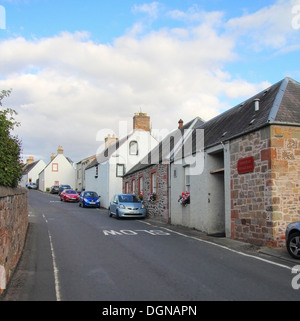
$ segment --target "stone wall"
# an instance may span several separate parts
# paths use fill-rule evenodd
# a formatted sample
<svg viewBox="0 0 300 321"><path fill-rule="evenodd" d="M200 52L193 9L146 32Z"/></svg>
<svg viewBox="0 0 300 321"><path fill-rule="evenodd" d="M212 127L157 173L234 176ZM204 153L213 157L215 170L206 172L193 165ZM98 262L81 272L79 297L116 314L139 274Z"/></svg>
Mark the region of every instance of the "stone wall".
<svg viewBox="0 0 300 321"><path fill-rule="evenodd" d="M127 176L123 180L123 191L125 191L125 184L128 183L130 193L132 189L132 181L134 178L136 182L135 186L136 186L134 193L137 195L139 194L138 185L138 178L142 176L143 178L143 200L146 207L148 216L152 218L156 218L166 222L168 222L169 218L168 193L168 164L160 164L156 165L153 165ZM148 196L151 190L151 172L156 171L157 182L156 183L157 195L157 199L152 202L148 201Z"/></svg>
<svg viewBox="0 0 300 321"><path fill-rule="evenodd" d="M272 200L271 209L273 225L274 245L284 245L285 243L283 237L284 236L286 227L290 222L300 220L300 127L288 126L271 126L271 147L269 153L269 158L271 162L272 173L271 178L267 183L272 193Z"/></svg>
<svg viewBox="0 0 300 321"><path fill-rule="evenodd" d="M4 291L6 283L8 282L16 267L21 256L26 236L28 224L28 207L27 190L24 188L17 188L15 189L0 187L0 295Z"/></svg>
<svg viewBox="0 0 300 321"><path fill-rule="evenodd" d="M252 243L260 246L264 245L281 246L285 245L284 235L287 224L293 221L300 219L300 197L299 193L300 175L300 128L289 126L270 126L231 141L231 224L232 238ZM253 172L238 174L238 160L244 158L254 156L254 168Z"/></svg>

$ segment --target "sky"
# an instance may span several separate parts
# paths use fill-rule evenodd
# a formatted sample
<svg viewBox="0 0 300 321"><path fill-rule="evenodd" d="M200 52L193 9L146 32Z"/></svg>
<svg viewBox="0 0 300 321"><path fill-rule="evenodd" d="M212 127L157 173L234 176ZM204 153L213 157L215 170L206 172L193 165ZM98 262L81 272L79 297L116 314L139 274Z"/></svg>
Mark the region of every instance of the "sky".
<svg viewBox="0 0 300 321"><path fill-rule="evenodd" d="M22 143L22 157L25 161L29 156L49 162L52 153L56 153L59 145L63 146L64 154L76 162L95 154L102 145L106 135L114 133L120 139L126 125L128 133L132 130L132 120L135 113L142 112L150 116L153 133L161 140L160 134L177 128L179 119L187 122L198 116L206 121L235 106L286 77L300 81L300 0L161 0L155 1L135 0L0 0L0 90L12 89L11 95L3 101L3 108L13 108L19 114L14 118L21 123L15 131Z"/></svg>

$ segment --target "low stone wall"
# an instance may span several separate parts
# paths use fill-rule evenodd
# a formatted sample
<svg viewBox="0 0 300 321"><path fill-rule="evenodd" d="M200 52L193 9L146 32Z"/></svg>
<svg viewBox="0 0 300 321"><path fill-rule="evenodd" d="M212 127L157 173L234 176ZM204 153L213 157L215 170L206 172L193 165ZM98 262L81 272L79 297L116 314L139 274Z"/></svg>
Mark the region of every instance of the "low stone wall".
<svg viewBox="0 0 300 321"><path fill-rule="evenodd" d="M25 241L28 224L28 206L27 189L19 187L15 189L0 187L0 295L4 292L5 288L17 265L21 256Z"/></svg>

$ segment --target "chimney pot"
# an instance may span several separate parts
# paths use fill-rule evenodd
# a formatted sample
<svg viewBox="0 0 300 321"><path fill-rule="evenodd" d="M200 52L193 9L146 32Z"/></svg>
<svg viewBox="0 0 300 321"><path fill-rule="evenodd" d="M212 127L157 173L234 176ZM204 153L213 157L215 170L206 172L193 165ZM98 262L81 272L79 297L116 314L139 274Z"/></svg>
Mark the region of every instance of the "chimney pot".
<svg viewBox="0 0 300 321"><path fill-rule="evenodd" d="M183 120L181 118L178 122L179 126L178 127L179 129L182 128L183 124Z"/></svg>
<svg viewBox="0 0 300 321"><path fill-rule="evenodd" d="M34 161L34 157L33 156L29 156L27 160L27 164L32 164Z"/></svg>
<svg viewBox="0 0 300 321"><path fill-rule="evenodd" d="M63 154L63 147L61 146L59 146L57 152L59 154Z"/></svg>
<svg viewBox="0 0 300 321"><path fill-rule="evenodd" d="M110 146L116 143L118 140L114 134L111 136L109 133L105 139L105 147L106 149Z"/></svg>
<svg viewBox="0 0 300 321"><path fill-rule="evenodd" d="M135 113L134 117L133 118L133 130L142 130L151 132L150 131L150 117L145 113L139 112L141 113Z"/></svg>

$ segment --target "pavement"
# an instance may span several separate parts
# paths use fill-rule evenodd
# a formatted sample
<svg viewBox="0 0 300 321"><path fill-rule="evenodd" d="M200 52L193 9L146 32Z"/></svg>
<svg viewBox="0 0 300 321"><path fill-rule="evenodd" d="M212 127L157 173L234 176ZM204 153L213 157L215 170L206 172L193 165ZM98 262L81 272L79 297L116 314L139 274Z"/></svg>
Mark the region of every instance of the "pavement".
<svg viewBox="0 0 300 321"><path fill-rule="evenodd" d="M158 219L149 218L145 221L150 225L163 227L171 230L177 233L187 236L200 239L206 242L213 243L233 250L239 252L250 254L259 254L273 258L279 259L279 260L291 263L295 265L300 265L300 261L292 258L287 251L286 247L275 247L265 246L261 247L248 243L224 237L225 236L212 236L202 232L195 229L177 225L173 225L169 223L164 222Z"/></svg>

